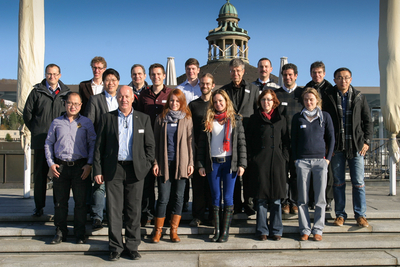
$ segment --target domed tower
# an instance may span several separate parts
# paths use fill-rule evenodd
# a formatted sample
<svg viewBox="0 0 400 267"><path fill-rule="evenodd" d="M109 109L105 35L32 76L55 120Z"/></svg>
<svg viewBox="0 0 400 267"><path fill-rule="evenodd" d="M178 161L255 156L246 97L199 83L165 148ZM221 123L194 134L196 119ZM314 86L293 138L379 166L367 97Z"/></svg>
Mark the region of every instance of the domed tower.
<svg viewBox="0 0 400 267"><path fill-rule="evenodd" d="M208 63L219 61L229 61L234 58L241 58L244 62L249 63L248 58L248 43L249 37L246 30L239 28L238 23L239 20L236 8L228 1L221 7L217 21L218 21L218 27L209 31L209 35L206 38L208 41L209 46L208 51Z"/></svg>

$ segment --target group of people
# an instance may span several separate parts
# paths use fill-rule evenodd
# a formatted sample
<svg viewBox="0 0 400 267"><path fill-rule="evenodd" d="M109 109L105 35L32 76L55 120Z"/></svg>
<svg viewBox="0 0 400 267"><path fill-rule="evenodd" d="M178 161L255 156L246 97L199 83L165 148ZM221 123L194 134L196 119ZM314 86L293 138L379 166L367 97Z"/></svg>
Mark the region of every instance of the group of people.
<svg viewBox="0 0 400 267"><path fill-rule="evenodd" d="M51 64L46 67L46 78L34 87L27 99L23 114L24 122L32 133L32 147L34 151L34 190L35 208L33 216L42 216L48 175L53 177L53 187L56 234L51 243L56 244L66 241L68 233L67 222L69 192L71 187L75 203L74 216L74 233L78 244L86 243L85 226L89 202L94 230L101 229L106 194L109 240L110 260L118 260L123 251L127 250L131 259L139 259L140 227L154 222L152 242L158 243L162 237L164 223L170 221L170 242L179 242L178 230L182 213L188 206L190 182L193 196L191 226L196 227L212 219L214 230L213 242L228 242L230 225L234 213L245 212L249 215L257 213L256 234L260 240L280 240L283 233L282 214L298 212L300 240L307 240L311 234L316 241L321 241L325 220L325 211L330 209L331 201L335 200L335 225L341 226L347 218L345 210L345 166L348 161L353 189L353 207L357 225L367 228L363 160L372 138L372 126L369 108L364 95L351 86L351 71L344 67L334 72L335 87L325 80L325 65L321 62L314 62L310 69L312 81L303 88L296 85L298 73L296 65L289 63L282 67L283 87L278 86L271 76L272 64L268 58L259 59L258 66L259 77L255 82L244 81L245 63L237 57L229 63L231 82L216 90L213 75L207 73L198 78L200 70L199 63L194 57L187 60L185 66L187 80L174 89L164 86L165 70L161 64L153 64L148 68L152 86L146 84L146 70L141 64L134 64L131 69L132 82L119 88L120 74L109 67L103 57L94 57L90 63L94 78L79 84L79 93L72 92L60 81L61 73L59 65ZM313 228L310 222L308 207L315 208ZM125 243L122 236L123 224L125 228ZM159 196L156 200L156 184Z"/></svg>

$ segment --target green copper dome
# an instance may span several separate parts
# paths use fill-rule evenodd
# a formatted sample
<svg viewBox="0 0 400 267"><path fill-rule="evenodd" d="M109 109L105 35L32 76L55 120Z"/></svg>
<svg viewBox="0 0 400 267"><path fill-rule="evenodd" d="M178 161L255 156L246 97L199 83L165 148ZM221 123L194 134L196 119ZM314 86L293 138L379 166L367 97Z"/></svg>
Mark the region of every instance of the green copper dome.
<svg viewBox="0 0 400 267"><path fill-rule="evenodd" d="M227 4L226 2L221 8L219 13L219 17L226 16L226 15L230 16L234 16L237 17L238 15L236 8L229 2L231 0L227 0Z"/></svg>

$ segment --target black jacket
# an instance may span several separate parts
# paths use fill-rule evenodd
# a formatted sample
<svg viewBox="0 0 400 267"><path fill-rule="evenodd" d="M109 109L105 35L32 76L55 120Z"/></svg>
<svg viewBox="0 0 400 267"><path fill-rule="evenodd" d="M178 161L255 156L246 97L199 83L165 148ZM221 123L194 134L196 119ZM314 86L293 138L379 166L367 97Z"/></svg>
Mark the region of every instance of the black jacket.
<svg viewBox="0 0 400 267"><path fill-rule="evenodd" d="M36 84L27 98L23 112L23 118L25 124L31 132L31 149L44 149L44 145L50 125L54 119L62 115L65 110L65 106L64 103L67 95L70 91L70 89L60 81L58 82L61 88L60 92L55 97L50 93L46 86L46 79L43 79L41 83Z"/></svg>
<svg viewBox="0 0 400 267"><path fill-rule="evenodd" d="M232 129L232 135L231 139L232 143L232 155L231 170L235 173L238 169L238 167L243 167L245 170L247 166L246 143L243 125L242 124L241 117L235 114L236 123L236 127ZM211 150L210 146L212 137L210 132L203 131L200 135L199 140L199 144L197 152L197 157L196 168L205 168L207 174L212 171L212 163Z"/></svg>
<svg viewBox="0 0 400 267"><path fill-rule="evenodd" d="M359 91L353 88L352 111L352 138L354 142L355 147L358 152L361 151L364 144L370 145L373 135L373 126L369 107L366 99L364 95ZM337 86L327 89L323 94L322 102L324 111L328 112L331 116L333 122L335 133L335 152L338 148L340 133L339 135L340 124L342 121L338 114L337 107Z"/></svg>

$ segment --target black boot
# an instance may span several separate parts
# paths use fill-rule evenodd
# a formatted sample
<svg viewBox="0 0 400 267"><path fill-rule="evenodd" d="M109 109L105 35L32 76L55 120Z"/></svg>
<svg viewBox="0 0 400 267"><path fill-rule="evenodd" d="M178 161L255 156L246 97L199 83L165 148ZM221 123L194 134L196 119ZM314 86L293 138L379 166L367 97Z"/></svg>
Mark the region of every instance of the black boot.
<svg viewBox="0 0 400 267"><path fill-rule="evenodd" d="M224 207L224 216L223 225L222 234L218 240L218 242L227 242L229 237L229 229L231 222L233 214L233 204L232 206L228 206Z"/></svg>
<svg viewBox="0 0 400 267"><path fill-rule="evenodd" d="M220 217L219 212L220 210L218 206L213 206L213 222L215 230L214 231L214 235L211 240L211 241L215 242L218 241L218 240L220 236Z"/></svg>

